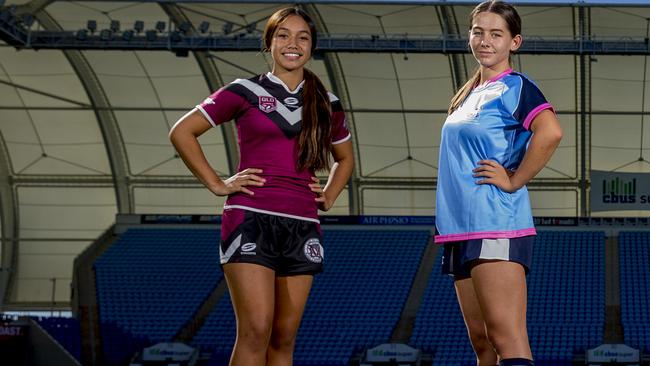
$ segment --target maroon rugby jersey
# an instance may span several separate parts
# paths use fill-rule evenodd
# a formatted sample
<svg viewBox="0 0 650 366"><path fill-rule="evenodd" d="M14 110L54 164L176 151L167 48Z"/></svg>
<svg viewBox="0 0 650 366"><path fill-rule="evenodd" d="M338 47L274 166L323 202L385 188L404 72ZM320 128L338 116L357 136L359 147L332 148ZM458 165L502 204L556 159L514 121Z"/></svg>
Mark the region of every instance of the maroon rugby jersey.
<svg viewBox="0 0 650 366"><path fill-rule="evenodd" d="M296 169L298 137L301 129L302 109L302 88L304 81L292 92L280 79L271 73L247 79L238 79L218 90L196 107L214 127L234 118L237 127L240 156L238 171L250 168L258 168L263 170L261 176L267 179L263 187L247 186L254 194L237 193L229 196L223 209L236 208L318 222L316 195L309 187L314 172L308 168L300 171ZM351 138L345 119L341 104L337 97L329 93L332 112L332 144L343 143Z"/></svg>

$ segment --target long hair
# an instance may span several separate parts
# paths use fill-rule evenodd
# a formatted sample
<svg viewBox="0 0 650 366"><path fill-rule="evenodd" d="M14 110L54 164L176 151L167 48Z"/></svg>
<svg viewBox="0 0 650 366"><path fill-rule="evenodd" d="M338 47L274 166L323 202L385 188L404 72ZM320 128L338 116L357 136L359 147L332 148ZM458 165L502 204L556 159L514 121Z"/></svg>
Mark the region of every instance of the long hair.
<svg viewBox="0 0 650 366"><path fill-rule="evenodd" d="M490 12L501 16L506 22L511 36L514 37L521 34L521 19L515 8L511 5L497 0L488 0L490 1L485 1L476 6L470 14L470 30L476 15L483 12ZM480 69L477 69L473 75L457 92L452 99L447 113L450 114L462 105L462 104L470 93L473 88L477 86L480 80Z"/></svg>
<svg viewBox="0 0 650 366"><path fill-rule="evenodd" d="M332 148L331 137L331 106L328 92L319 78L309 70L303 67L304 77L304 84L302 90L302 127L298 138L296 166L297 170L312 169L316 171L328 169L330 164L330 153ZM312 42L311 47L311 55L313 55L317 42L317 34L315 24L309 15L297 6L280 9L271 16L267 22L263 35L264 50L269 51L277 29L288 17L293 15L300 16L308 25L311 35Z"/></svg>

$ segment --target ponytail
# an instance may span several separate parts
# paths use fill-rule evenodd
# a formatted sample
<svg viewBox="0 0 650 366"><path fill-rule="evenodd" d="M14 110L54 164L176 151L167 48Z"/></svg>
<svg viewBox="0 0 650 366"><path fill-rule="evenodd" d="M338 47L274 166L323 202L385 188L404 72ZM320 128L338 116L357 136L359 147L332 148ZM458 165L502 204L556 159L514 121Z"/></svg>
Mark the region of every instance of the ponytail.
<svg viewBox="0 0 650 366"><path fill-rule="evenodd" d="M476 87L480 81L480 70L477 70L474 74L456 93L452 99L448 110L448 114L452 113L461 106L472 90L472 89Z"/></svg>
<svg viewBox="0 0 650 366"><path fill-rule="evenodd" d="M330 164L330 152L332 147L331 138L332 133L331 124L331 106L329 96L327 91L320 79L311 71L304 68L304 77L305 83L302 89L303 108L302 113L302 126L300 134L298 138L297 153L298 157L296 166L299 171L308 168L316 171L328 169Z"/></svg>

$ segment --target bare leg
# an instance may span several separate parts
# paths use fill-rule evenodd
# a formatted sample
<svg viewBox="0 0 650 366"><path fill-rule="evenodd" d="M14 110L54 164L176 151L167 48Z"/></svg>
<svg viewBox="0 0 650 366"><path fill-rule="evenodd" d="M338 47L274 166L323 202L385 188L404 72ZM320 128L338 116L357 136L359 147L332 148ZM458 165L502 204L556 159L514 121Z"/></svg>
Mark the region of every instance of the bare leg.
<svg viewBox="0 0 650 366"><path fill-rule="evenodd" d="M497 355L492 345L488 340L485 323L483 316L474 288L473 283L471 278L454 281L458 300L467 329L471 344L476 354L478 366L493 366L497 364Z"/></svg>
<svg viewBox="0 0 650 366"><path fill-rule="evenodd" d="M532 355L529 344L526 324L527 290L524 268L519 263L504 261L485 261L475 265L471 272L474 289L485 321L488 337L500 359L521 358L532 360Z"/></svg>
<svg viewBox="0 0 650 366"><path fill-rule="evenodd" d="M274 302L275 272L269 268L255 264L241 263L224 264L224 272L228 285L237 323L237 335L229 366L262 366L266 364L266 355L272 328L274 309Z"/></svg>
<svg viewBox="0 0 650 366"><path fill-rule="evenodd" d="M267 355L267 366L291 366L293 362L293 354L296 336L311 287L313 279L313 275L299 275L297 276L277 277L275 283L275 315L273 321L273 326L270 343Z"/></svg>

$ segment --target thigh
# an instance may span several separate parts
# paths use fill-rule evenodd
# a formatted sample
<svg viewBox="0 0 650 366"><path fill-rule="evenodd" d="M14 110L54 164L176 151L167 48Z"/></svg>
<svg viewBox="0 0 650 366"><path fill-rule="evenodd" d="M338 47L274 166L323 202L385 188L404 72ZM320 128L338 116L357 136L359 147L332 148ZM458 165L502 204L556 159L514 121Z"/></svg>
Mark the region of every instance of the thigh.
<svg viewBox="0 0 650 366"><path fill-rule="evenodd" d="M525 330L527 298L527 288L524 268L521 264L514 262L495 260L497 261L481 261L475 264L471 271L471 280L487 327L497 329L503 327L513 327Z"/></svg>
<svg viewBox="0 0 650 366"><path fill-rule="evenodd" d="M277 277L275 281L275 310L273 322L273 333L279 333L285 337L291 337L295 336L301 320L311 287L313 279L313 275L297 275L289 276Z"/></svg>
<svg viewBox="0 0 650 366"><path fill-rule="evenodd" d="M473 283L471 278L465 278L467 279L456 280L454 284L456 291L458 302L470 337L476 337L480 335L485 335L485 322L479 302L474 289Z"/></svg>
<svg viewBox="0 0 650 366"><path fill-rule="evenodd" d="M275 294L275 272L268 268L260 265L247 263L230 263L223 266L224 271L237 321L238 328L244 327L252 327L256 330L267 329L270 331L274 312Z"/></svg>

